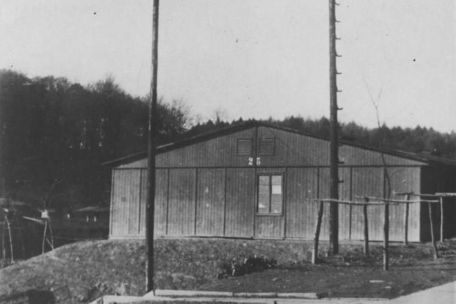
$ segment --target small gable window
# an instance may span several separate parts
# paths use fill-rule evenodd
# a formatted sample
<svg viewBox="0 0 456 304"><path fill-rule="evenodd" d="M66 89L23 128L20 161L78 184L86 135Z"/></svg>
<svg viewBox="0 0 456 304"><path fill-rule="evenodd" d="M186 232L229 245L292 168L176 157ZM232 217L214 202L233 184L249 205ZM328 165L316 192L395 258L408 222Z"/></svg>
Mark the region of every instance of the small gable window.
<svg viewBox="0 0 456 304"><path fill-rule="evenodd" d="M261 137L259 141L259 155L274 155L275 145L275 141L273 137L265 138L267 137Z"/></svg>
<svg viewBox="0 0 456 304"><path fill-rule="evenodd" d="M237 144L236 151L237 155L251 155L252 153L252 140L251 138L247 138L243 139L244 138L241 138L237 139Z"/></svg>

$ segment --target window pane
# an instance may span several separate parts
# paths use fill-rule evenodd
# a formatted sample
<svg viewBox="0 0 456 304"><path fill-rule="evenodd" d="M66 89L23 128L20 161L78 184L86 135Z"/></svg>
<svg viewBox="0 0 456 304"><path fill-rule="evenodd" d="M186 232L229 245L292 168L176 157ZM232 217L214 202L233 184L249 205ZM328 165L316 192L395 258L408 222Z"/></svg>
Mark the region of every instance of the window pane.
<svg viewBox="0 0 456 304"><path fill-rule="evenodd" d="M280 185L272 185L272 194L282 194L282 186Z"/></svg>
<svg viewBox="0 0 456 304"><path fill-rule="evenodd" d="M272 176L272 185L280 185L281 187L282 183L282 176L280 175L276 175Z"/></svg>
<svg viewBox="0 0 456 304"><path fill-rule="evenodd" d="M271 213L280 214L282 213L282 196L280 195L274 195L272 196L271 207Z"/></svg>
<svg viewBox="0 0 456 304"><path fill-rule="evenodd" d="M261 185L265 185L269 186L269 181L270 177L268 176L259 176L259 184Z"/></svg>
<svg viewBox="0 0 456 304"><path fill-rule="evenodd" d="M261 213L268 213L269 211L269 187L264 185L260 185L259 188L258 207L258 212Z"/></svg>
<svg viewBox="0 0 456 304"><path fill-rule="evenodd" d="M271 176L272 191L271 204L271 213L275 213L278 214L282 213L282 203L283 199L282 192L282 177L281 175Z"/></svg>
<svg viewBox="0 0 456 304"><path fill-rule="evenodd" d="M268 176L259 176L258 200L258 213L269 213L270 192L269 189L269 181L270 177Z"/></svg>

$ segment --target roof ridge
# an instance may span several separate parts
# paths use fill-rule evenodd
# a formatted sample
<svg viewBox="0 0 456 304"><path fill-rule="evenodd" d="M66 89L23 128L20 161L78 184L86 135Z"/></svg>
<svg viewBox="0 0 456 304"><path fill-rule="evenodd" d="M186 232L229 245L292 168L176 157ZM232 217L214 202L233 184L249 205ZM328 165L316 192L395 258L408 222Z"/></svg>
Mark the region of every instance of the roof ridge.
<svg viewBox="0 0 456 304"><path fill-rule="evenodd" d="M166 143L157 147L157 152L162 153L195 143L211 139L215 137L225 135L255 127L266 127L310 137L322 140L329 141L329 138L312 134L307 132L279 125L276 123L251 119L250 120L237 123L236 124L205 132L173 142ZM373 151L394 156L405 158L422 162L433 163L439 163L446 165L456 166L456 160L435 156L425 155L413 152L400 150L379 148L355 142L340 139L339 142L341 145L345 145ZM112 166L129 160L140 159L147 156L147 151L140 151L142 152L133 153L101 164Z"/></svg>

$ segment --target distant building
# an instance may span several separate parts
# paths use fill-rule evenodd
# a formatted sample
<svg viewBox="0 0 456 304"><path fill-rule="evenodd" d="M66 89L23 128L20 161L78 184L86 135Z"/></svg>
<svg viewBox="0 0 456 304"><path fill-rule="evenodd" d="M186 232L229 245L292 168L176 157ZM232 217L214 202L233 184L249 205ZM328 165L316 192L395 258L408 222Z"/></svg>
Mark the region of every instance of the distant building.
<svg viewBox="0 0 456 304"><path fill-rule="evenodd" d="M270 239L313 239L317 210L314 198L329 198L329 141L293 130L256 122L250 122L158 147L156 161L155 233L157 237L176 237L199 236ZM433 193L438 192L456 192L456 161L445 160L428 155L424 156L406 152L384 151L342 141L339 149L340 165L340 199L352 200L359 196L385 197L388 191L387 171L391 181L391 192ZM146 153L140 153L109 162L112 167L112 184L109 237L114 238L145 238L145 210L147 171ZM355 206L340 206L339 227L340 240L352 240L363 239L363 221L362 208ZM408 239L412 241L423 241L429 238L429 227L427 205L410 204ZM390 241L402 241L404 236L404 206L391 205L390 210ZM383 206L369 207L369 232L371 240L383 240ZM445 204L446 237L455 235L456 204ZM327 207L323 218L322 239L328 239ZM439 207L435 205L435 223L439 223ZM382 160L382 152L385 158L386 167Z"/></svg>
<svg viewBox="0 0 456 304"><path fill-rule="evenodd" d="M74 216L78 218L83 220L88 223L107 222L109 217L109 208L107 207L93 206L86 206L88 207L81 208L74 211Z"/></svg>

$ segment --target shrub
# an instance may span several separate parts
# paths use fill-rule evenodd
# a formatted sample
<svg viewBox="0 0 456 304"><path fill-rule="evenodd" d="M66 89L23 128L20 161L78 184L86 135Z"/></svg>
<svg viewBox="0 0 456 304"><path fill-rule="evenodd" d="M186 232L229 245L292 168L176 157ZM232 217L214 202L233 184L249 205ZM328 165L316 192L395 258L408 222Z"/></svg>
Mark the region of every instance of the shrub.
<svg viewBox="0 0 456 304"><path fill-rule="evenodd" d="M261 271L265 269L273 268L277 265L277 261L263 256L255 256L243 257L236 257L232 259L228 262L224 262L221 266L221 271L218 276L218 278L224 278L230 276L239 276L254 272Z"/></svg>

